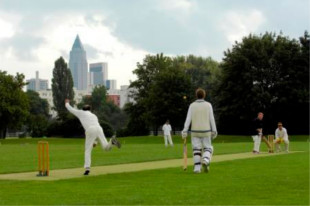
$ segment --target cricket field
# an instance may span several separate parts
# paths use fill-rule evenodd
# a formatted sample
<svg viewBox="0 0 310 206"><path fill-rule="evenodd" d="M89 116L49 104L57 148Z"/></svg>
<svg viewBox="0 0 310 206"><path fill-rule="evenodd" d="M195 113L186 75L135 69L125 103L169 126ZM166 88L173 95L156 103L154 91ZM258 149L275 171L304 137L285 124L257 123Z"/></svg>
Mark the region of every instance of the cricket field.
<svg viewBox="0 0 310 206"><path fill-rule="evenodd" d="M122 145L121 149L114 148L109 152L102 150L99 145L92 150L92 170L89 176L83 176L84 139L44 138L49 144L50 166L50 177L36 177L38 165L37 143L42 138L22 139L10 139L0 140L0 205L309 205L309 136L295 135L290 137L290 153L283 152L272 154L266 153L267 149L263 142L261 146L262 154L251 154L253 143L250 137L240 136L227 136L219 135L213 144L214 148L214 154L210 172L197 174L193 173L191 146L189 142L188 147L189 165L187 171L183 171L182 140L180 136L173 136L174 147L165 148L162 136L156 137L152 136L119 138Z"/></svg>

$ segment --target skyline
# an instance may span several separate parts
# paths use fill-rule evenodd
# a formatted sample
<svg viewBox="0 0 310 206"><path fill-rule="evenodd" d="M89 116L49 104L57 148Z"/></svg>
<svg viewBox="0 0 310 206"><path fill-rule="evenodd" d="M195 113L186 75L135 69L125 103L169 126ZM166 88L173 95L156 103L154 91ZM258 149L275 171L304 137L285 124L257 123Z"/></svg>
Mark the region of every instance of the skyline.
<svg viewBox="0 0 310 206"><path fill-rule="evenodd" d="M302 36L305 30L309 30L309 7L309 0L297 0L251 1L241 0L231 1L223 0L219 1L195 0L135 0L127 1L119 0L117 5L113 0L66 1L54 0L34 1L0 0L0 70L4 70L11 74L24 73L27 79L33 78L35 71L39 70L41 78L51 80L55 60L62 56L69 65L69 53L76 35L79 35L86 51L88 63L108 62L110 79L116 79L119 85L126 85L136 77L131 73L136 67L137 62L142 62L146 54L164 53L169 56L187 55L192 54L205 57L209 56L217 61L221 61L224 51L232 47L235 41L239 41L250 33L259 34L267 32L276 32L297 39Z"/></svg>

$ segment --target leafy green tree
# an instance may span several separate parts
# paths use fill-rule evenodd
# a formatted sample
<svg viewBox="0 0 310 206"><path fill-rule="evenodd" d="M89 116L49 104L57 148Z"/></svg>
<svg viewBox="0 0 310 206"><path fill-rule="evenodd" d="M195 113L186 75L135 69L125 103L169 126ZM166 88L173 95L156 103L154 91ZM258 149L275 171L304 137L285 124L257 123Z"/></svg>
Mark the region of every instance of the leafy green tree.
<svg viewBox="0 0 310 206"><path fill-rule="evenodd" d="M5 138L7 129L8 128L16 129L22 126L25 121L26 121L29 114L29 102L27 97L25 93L22 89L26 84L24 81L24 75L17 73L16 76L9 75L4 71L0 71L0 130L0 138Z"/></svg>
<svg viewBox="0 0 310 206"><path fill-rule="evenodd" d="M150 97L150 93L151 89L155 83L154 80L155 78L161 70L164 70L170 66L172 62L170 58L165 56L162 54L158 54L154 56L148 55L144 59L142 64L137 63L137 68L132 72L137 76L137 80L131 82L130 87L134 89L131 95L137 103L135 104L129 104L126 109L127 112L133 112L129 114L130 118L129 119L129 125L133 126L133 122L137 122L137 116L133 114L138 112L141 116L138 117L140 122L144 121L145 123L141 124L141 131L145 130L144 126L148 124L148 127L153 127L153 131L157 131L158 126L155 118L158 117L153 116L149 106L152 104L152 100ZM138 127L131 131L139 131Z"/></svg>
<svg viewBox="0 0 310 206"><path fill-rule="evenodd" d="M158 73L156 77L153 80L155 84L153 84L149 92L149 99L147 107L151 117L152 117L152 124L155 131L164 124L167 119L169 119L174 129L181 130L183 126L187 111L189 102L187 100L187 95L194 92L192 91L190 86L191 84L189 76L184 73L180 68L176 67L169 67Z"/></svg>
<svg viewBox="0 0 310 206"><path fill-rule="evenodd" d="M188 94L189 100L194 100L195 98L194 92L198 88L202 88L206 90L207 94L206 98L208 101L212 101L213 93L216 87L219 82L220 70L219 63L215 61L210 57L205 58L198 56L190 55L188 56L179 56L173 59L175 65L178 66L184 70L186 74L190 77L191 87L191 92L192 93Z"/></svg>
<svg viewBox="0 0 310 206"><path fill-rule="evenodd" d="M30 114L35 115L43 114L47 119L49 116L49 106L47 100L40 98L39 94L37 92L30 90L29 90L26 92L27 96L28 96L30 109L29 110Z"/></svg>
<svg viewBox="0 0 310 206"><path fill-rule="evenodd" d="M64 103L65 99L70 99L72 103L74 103L73 98L74 100L73 81L70 69L68 68L67 64L64 59L61 57L55 61L55 66L53 70L52 87L53 96L54 108L57 112L58 116L59 119L64 120L66 117L68 113L65 107Z"/></svg>
<svg viewBox="0 0 310 206"><path fill-rule="evenodd" d="M29 132L32 137L40 137L45 136L47 135L47 131L49 114L49 107L48 102L44 99L40 98L39 94L38 93L34 91L28 90L26 93L28 97L29 101L30 111L29 109L30 114L26 123L28 132Z"/></svg>
<svg viewBox="0 0 310 206"><path fill-rule="evenodd" d="M198 57L191 55L187 57L181 56L173 58L167 57L162 54L158 54L153 56L149 55L146 56L142 64L138 63L137 68L133 73L137 75L137 80L131 83L130 87L134 89L132 94L135 100L136 104L128 104L125 111L129 114L130 118L128 125L135 128L134 123L141 125L141 130L144 131L145 125L153 130L157 135L157 130L161 127L168 118L171 121L173 128L178 130L182 129L189 104L195 99L195 90L199 87L209 90L209 99L214 86L218 80L214 77L220 75L218 63L209 58ZM139 131L136 129L132 131Z"/></svg>
<svg viewBox="0 0 310 206"><path fill-rule="evenodd" d="M256 116L257 112L261 111L265 113L265 118L270 128L269 132L273 133L276 125L276 121L283 121L291 132L298 132L308 130L309 98L309 56L306 56L309 51L306 41L309 46L309 36L305 35L301 40L305 43L304 45L296 40L280 35L269 33L262 35L251 35L243 38L242 42L234 44L232 50L228 49L224 54L222 66L222 77L217 91L216 106L219 119L219 124L221 133L245 133L252 119ZM299 127L303 125L304 129Z"/></svg>

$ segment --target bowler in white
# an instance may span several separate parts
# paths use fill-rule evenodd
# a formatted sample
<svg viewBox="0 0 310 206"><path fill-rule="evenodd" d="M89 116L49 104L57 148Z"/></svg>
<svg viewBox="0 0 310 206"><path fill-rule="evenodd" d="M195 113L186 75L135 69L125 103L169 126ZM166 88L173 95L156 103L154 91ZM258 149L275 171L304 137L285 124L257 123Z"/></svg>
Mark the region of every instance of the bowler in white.
<svg viewBox="0 0 310 206"><path fill-rule="evenodd" d="M109 142L108 142L100 125L97 116L90 111L91 107L88 105L84 105L82 110L79 110L74 108L69 104L70 100L66 98L65 102L65 106L68 110L71 113L77 117L80 121L85 131L86 138L85 139L85 159L84 166L85 170L84 175L88 175L90 173L91 161L91 153L96 140L97 139L98 139L103 149L108 151L112 148L112 144L120 148L120 144L116 139L115 137L112 137Z"/></svg>

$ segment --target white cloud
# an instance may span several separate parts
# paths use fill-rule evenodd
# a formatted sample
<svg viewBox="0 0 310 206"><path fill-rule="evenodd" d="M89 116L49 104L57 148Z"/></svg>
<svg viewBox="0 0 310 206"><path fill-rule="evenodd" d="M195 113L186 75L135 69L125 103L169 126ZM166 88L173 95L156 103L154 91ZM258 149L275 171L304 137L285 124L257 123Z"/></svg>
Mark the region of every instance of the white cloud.
<svg viewBox="0 0 310 206"><path fill-rule="evenodd" d="M6 38L10 38L16 33L18 26L19 23L21 19L20 16L16 15L17 14L12 14L2 11L0 11L0 40Z"/></svg>
<svg viewBox="0 0 310 206"><path fill-rule="evenodd" d="M167 10L177 10L181 12L190 12L190 11L193 7L193 1L187 0L161 0L160 2L159 0L159 5L162 9Z"/></svg>
<svg viewBox="0 0 310 206"><path fill-rule="evenodd" d="M32 51L36 56L38 60L35 62L28 62L27 64L13 57L8 53L1 61L5 62L6 68L11 67L15 67L10 71L25 73L27 79L34 77L36 69L40 71L40 78L43 78L51 80L52 76L52 72L54 65L54 61L61 56L68 57L74 41L77 34L79 34L81 40L84 45L89 45L99 53L92 58L88 58L88 63L103 62L108 62L109 66L109 79L116 79L118 86L126 84L129 84L129 79L133 79L136 77L132 74L132 70L136 68L136 62L141 62L146 54L147 52L142 50L136 49L128 45L123 43L112 34L111 28L104 25L104 21L105 17L101 15L85 16L78 14L65 14L59 15L49 16L45 17L43 27L39 27L37 31L33 31L33 35L44 38L44 42L37 48ZM66 59L68 64L69 59ZM5 58L9 56L11 58Z"/></svg>
<svg viewBox="0 0 310 206"><path fill-rule="evenodd" d="M174 19L181 25L182 25L188 28L189 18L193 12L194 12L197 7L196 6L196 1L192 0L160 0L155 2L159 3L157 5L157 10L161 12L166 12L166 14L171 16Z"/></svg>
<svg viewBox="0 0 310 206"><path fill-rule="evenodd" d="M259 28L266 20L262 12L257 10L251 10L253 11L243 12L231 11L224 16L224 19L222 19L221 18L220 29L225 32L225 35L227 39L230 43L234 43L236 41L241 41L243 37L248 35L250 33L256 32Z"/></svg>
<svg viewBox="0 0 310 206"><path fill-rule="evenodd" d="M8 38L13 36L15 32L13 28L13 25L11 23L7 22L4 20L0 18L0 28L1 30L0 35L0 39L3 38Z"/></svg>

